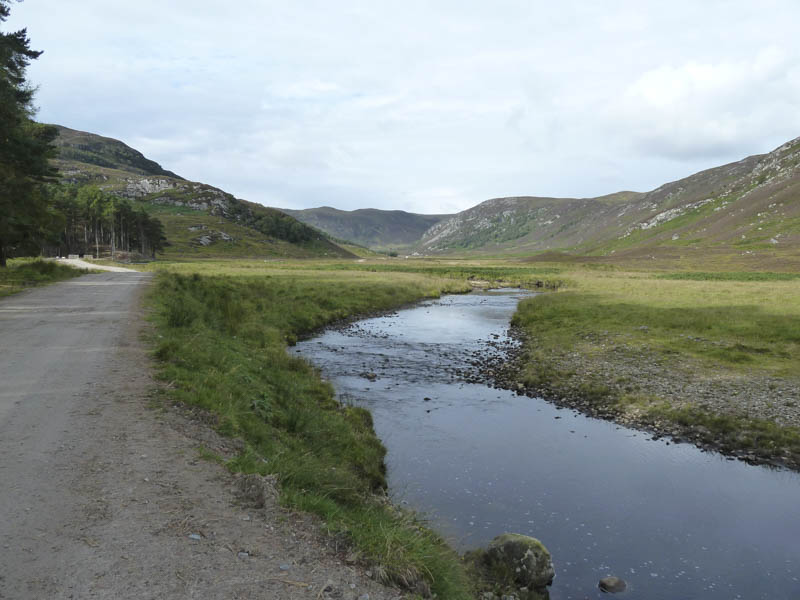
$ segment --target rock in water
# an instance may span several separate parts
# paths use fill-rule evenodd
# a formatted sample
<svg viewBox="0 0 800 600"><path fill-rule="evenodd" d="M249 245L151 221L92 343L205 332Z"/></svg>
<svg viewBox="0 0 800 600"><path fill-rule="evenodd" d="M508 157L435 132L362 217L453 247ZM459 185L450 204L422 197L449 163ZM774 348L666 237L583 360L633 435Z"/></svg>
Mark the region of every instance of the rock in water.
<svg viewBox="0 0 800 600"><path fill-rule="evenodd" d="M623 579L613 576L608 576L600 579L598 587L604 592L611 593L617 593L625 591L627 584Z"/></svg>
<svg viewBox="0 0 800 600"><path fill-rule="evenodd" d="M538 539L524 535L507 533L494 538L485 552L485 559L492 571L498 574L503 574L517 585L540 590L551 584L555 575L550 553Z"/></svg>

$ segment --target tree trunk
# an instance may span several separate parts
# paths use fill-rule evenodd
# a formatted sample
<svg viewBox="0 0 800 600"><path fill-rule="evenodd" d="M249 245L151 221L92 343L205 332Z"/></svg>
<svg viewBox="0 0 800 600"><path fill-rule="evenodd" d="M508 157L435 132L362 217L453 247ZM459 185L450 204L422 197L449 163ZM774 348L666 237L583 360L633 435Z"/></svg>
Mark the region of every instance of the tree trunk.
<svg viewBox="0 0 800 600"><path fill-rule="evenodd" d="M4 244L2 240L0 240L0 268L4 268L7 267L7 261L5 248Z"/></svg>

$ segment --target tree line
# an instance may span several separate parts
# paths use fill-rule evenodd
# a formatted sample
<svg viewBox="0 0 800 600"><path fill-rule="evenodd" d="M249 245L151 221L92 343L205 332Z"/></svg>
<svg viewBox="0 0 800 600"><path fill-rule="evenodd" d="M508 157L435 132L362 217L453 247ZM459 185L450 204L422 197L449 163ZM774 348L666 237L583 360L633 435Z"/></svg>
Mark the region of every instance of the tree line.
<svg viewBox="0 0 800 600"><path fill-rule="evenodd" d="M57 155L53 143L58 134L55 127L39 124L34 121L33 89L25 78L28 64L41 55L41 51L32 50L26 29L13 32L0 32L0 267L5 267L9 256L37 254L49 251L61 254L89 252L92 247L97 254L102 249L134 251L153 256L165 244L161 222L125 201L92 186L80 189L56 183L58 174L49 161ZM10 13L10 0L0 0L0 23L6 22Z"/></svg>
<svg viewBox="0 0 800 600"><path fill-rule="evenodd" d="M56 252L61 256L71 254L93 254L98 257L102 251L110 252L112 257L121 252L130 253L134 252L154 258L157 251L163 249L165 240L163 225L160 220L149 215L141 205L136 206L128 200L102 190L96 186L79 186L61 184L47 187L57 214L57 228L51 228L51 236L42 247Z"/></svg>

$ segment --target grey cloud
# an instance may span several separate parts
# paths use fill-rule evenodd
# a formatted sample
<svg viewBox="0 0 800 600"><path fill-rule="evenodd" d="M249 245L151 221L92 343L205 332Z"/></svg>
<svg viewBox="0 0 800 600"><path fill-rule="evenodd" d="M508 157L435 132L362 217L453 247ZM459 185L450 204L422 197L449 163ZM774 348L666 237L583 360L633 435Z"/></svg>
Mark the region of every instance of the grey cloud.
<svg viewBox="0 0 800 600"><path fill-rule="evenodd" d="M11 26L27 26L35 47L46 50L29 72L39 86L40 119L120 138L181 175L209 182L250 200L293 207L333 204L345 208L372 206L440 213L468 207L490 197L509 194L588 196L624 189L647 189L718 163L766 150L800 134L800 40L796 34L800 8L793 0L771 0L769 9L747 0L655 3L615 0L600 4L583 0L565 0L557 4L504 0L497 3L411 0L386 3L347 0L336 4L246 0L227 6L208 0L145 1L113 5L100 0L66 3L59 0L34 0L13 6Z"/></svg>

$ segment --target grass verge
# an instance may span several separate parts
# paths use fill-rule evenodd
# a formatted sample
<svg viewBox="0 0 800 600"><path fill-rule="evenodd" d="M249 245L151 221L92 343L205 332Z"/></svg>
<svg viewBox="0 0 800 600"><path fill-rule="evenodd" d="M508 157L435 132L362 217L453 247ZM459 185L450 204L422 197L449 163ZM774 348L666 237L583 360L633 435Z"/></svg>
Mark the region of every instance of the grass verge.
<svg viewBox="0 0 800 600"><path fill-rule="evenodd" d="M527 300L520 304L513 322L532 333L545 348L566 348L593 355L618 345L656 352L664 358L682 356L702 360L708 368L741 370L754 369L780 376L797 374L796 357L800 351L800 279L784 280L772 278L745 280L741 278L665 279L661 275L645 273L620 273L594 274L583 271L568 274L572 287L568 290Z"/></svg>
<svg viewBox="0 0 800 600"><path fill-rule="evenodd" d="M800 387L796 360L800 347L800 279L772 273L725 273L663 274L643 272L592 273L585 271L568 271L571 289L522 301L512 321L528 338L517 381L587 412L629 424L686 437L697 443L760 462L778 461L800 468L800 427L794 395Z"/></svg>
<svg viewBox="0 0 800 600"><path fill-rule="evenodd" d="M85 274L86 270L81 270L54 262L37 259L28 259L22 258L9 260L7 268L0 269L0 297L8 296L28 288L64 280Z"/></svg>
<svg viewBox="0 0 800 600"><path fill-rule="evenodd" d="M221 433L243 438L246 449L227 466L237 472L279 475L284 504L322 516L329 532L347 540L383 581L398 584L424 595L434 593L445 599L472 598L471 583L459 556L413 516L391 506L382 494L386 487L384 449L373 430L369 411L337 403L332 387L321 379L310 365L286 352L286 344L328 323L357 314L390 309L426 297L469 289L466 283L409 274L317 272L260 268L242 269L217 263L203 266L179 265L180 272L161 272L149 298L155 323L154 353L160 362L160 377L169 383L170 398L216 413Z"/></svg>

